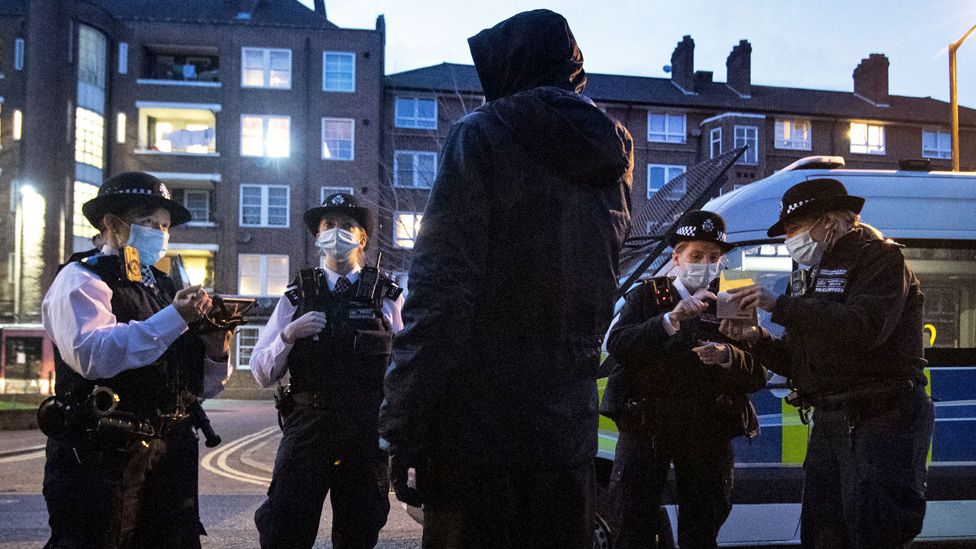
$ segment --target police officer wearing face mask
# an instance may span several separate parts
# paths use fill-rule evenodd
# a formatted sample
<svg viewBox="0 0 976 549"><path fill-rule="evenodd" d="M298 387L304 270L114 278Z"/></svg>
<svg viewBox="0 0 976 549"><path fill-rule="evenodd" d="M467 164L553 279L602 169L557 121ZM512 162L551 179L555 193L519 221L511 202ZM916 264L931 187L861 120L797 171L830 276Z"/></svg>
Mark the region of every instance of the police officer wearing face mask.
<svg viewBox="0 0 976 549"><path fill-rule="evenodd" d="M267 499L254 514L262 548L309 548L314 544L326 495L330 492L333 510L332 541L335 548L373 548L389 511L388 455L380 449L377 423L385 371L389 363L393 334L401 328L399 289L370 266L363 268L369 229L369 210L359 206L351 195L335 194L327 197L321 206L305 211L304 220L324 258L325 268L303 270L281 298L254 349L250 361L251 372L262 387L269 387L290 372L290 388L279 392L279 412L284 427Z"/></svg>
<svg viewBox="0 0 976 549"><path fill-rule="evenodd" d="M794 274L791 294L778 296L759 285L735 290L733 297L745 307L759 307L772 313L772 321L785 327L785 338L775 341L764 331L752 331L761 336L755 350L769 368L789 378L795 392L786 400L799 407L805 423L810 407L816 409L804 467L805 481L801 519L801 537L804 548L848 548L902 547L921 531L925 510L926 457L933 431L933 405L924 388L922 335L922 295L918 281L905 261L901 247L858 219L865 199L849 195L842 182L825 178L805 181L788 189L783 197L779 221L768 230L770 238L785 234L788 251L802 269Z"/></svg>
<svg viewBox="0 0 976 549"><path fill-rule="evenodd" d="M177 292L171 279L152 265L166 254L170 228L190 221L190 213L170 197L165 185L149 174L132 172L114 176L101 185L97 196L82 206L83 215L100 230L100 249L76 255L61 268L42 304L42 319L46 332L55 344L56 396L42 404L38 418L48 438L43 490L52 530L48 548L200 547L199 536L204 532L199 520L197 494L198 442L192 431L192 412L199 399L219 394L230 373L227 356L230 334L227 330L197 337L187 327L210 311L211 299L198 285Z"/></svg>
<svg viewBox="0 0 976 549"><path fill-rule="evenodd" d="M614 548L656 547L655 536L659 531L658 516L670 467L674 463L679 511L678 535L681 548L715 547L718 532L731 510L733 459L731 439L741 435L752 437L758 435L758 421L747 394L765 387L766 371L748 352L733 346L719 331L720 322L714 312L721 257L735 246L725 243L725 223L721 216L707 211L692 211L684 214L668 238L678 276L647 279L629 293L619 319L609 332L607 349L618 364L610 376L600 412L615 420L620 431L610 485L610 494L618 525Z"/></svg>

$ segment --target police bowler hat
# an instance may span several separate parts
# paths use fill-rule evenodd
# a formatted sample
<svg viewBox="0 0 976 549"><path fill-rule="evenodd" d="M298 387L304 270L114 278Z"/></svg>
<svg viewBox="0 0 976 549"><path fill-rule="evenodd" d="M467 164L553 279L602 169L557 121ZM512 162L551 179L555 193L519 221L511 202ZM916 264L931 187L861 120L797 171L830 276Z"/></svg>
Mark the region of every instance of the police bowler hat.
<svg viewBox="0 0 976 549"><path fill-rule="evenodd" d="M666 241L673 249L679 242L696 241L709 242L720 246L723 255L736 246L726 242L726 228L724 220L719 214L713 212L701 210L692 210L682 215L674 229L666 237Z"/></svg>
<svg viewBox="0 0 976 549"><path fill-rule="evenodd" d="M768 229L767 234L770 238L786 234L784 223L790 220L805 217L815 216L832 211L848 211L858 215L863 208L864 198L848 194L846 187L838 180L827 178L818 178L801 182L791 187L785 192L781 202L781 208L778 221Z"/></svg>
<svg viewBox="0 0 976 549"><path fill-rule="evenodd" d="M105 181L99 189L96 197L84 203L82 207L82 212L90 223L97 228L101 228L101 221L105 214L121 215L133 207L145 206L156 206L167 210L171 217L171 226L178 226L191 220L191 214L185 207L172 199L169 191L159 179L145 172L125 172L116 175Z"/></svg>
<svg viewBox="0 0 976 549"><path fill-rule="evenodd" d="M311 208L303 214L303 220L312 234L317 236L321 219L326 215L332 213L342 213L348 215L356 220L368 235L370 231L369 221L370 217L368 209L360 206L353 196L345 193L335 193L325 198L321 206Z"/></svg>

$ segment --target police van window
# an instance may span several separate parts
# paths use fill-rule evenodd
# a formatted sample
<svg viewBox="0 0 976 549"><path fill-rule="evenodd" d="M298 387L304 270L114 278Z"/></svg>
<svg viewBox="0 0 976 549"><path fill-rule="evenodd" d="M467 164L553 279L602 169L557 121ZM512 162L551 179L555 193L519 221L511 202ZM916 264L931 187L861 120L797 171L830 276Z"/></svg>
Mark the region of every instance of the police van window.
<svg viewBox="0 0 976 549"><path fill-rule="evenodd" d="M785 293L788 283L789 275L793 268L793 263L784 245L780 243L766 243L735 248L726 255L726 266L723 276L730 281L749 279L758 284L765 286L777 294ZM759 314L761 323L772 333L777 336L781 335L783 331L782 327L771 322L770 313L760 310Z"/></svg>
<svg viewBox="0 0 976 549"><path fill-rule="evenodd" d="M923 340L927 348L961 349L976 348L976 248L941 248L909 247L904 250L904 255L921 283L922 292L925 296L923 314L924 323Z"/></svg>

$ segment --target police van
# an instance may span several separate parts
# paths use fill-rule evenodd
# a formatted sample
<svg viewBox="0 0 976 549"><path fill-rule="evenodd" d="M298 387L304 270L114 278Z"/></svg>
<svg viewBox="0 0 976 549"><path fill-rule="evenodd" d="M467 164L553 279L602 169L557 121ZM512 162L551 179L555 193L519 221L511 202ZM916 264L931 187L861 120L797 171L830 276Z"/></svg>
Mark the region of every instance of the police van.
<svg viewBox="0 0 976 549"><path fill-rule="evenodd" d="M936 416L933 442L929 453L928 504L924 527L917 541L976 540L976 172L957 173L902 170L848 170L842 157L806 157L768 177L708 201L703 208L721 214L727 222L728 241L739 245L727 255L727 277L748 278L783 294L793 265L781 238L768 238L765 231L778 219L780 200L787 188L807 179L827 177L842 181L851 194L866 198L861 219L905 246L904 254L921 283L924 299L924 340L926 349L928 390L935 401ZM741 437L734 441L736 461L733 509L718 538L721 546L799 544L800 503L803 489L802 467L810 429L800 421L796 409L783 402L783 379L775 375L767 389L751 396L760 418L762 434L750 442ZM617 431L612 421L601 416L597 471L605 484L613 460ZM661 532L662 548L676 541L677 510L672 496L662 512L670 518L671 531ZM611 521L597 517L597 546L610 547ZM776 335L783 328L771 323L767 313L760 321ZM653 274L668 274L670 264Z"/></svg>

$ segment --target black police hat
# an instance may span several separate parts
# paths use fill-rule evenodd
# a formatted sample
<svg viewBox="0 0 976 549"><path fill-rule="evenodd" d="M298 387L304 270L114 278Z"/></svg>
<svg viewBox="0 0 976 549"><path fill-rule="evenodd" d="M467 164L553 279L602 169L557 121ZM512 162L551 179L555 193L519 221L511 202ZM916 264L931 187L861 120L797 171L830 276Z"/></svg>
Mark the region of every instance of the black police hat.
<svg viewBox="0 0 976 549"><path fill-rule="evenodd" d="M849 211L859 215L863 207L865 198L849 195L845 186L838 180L827 178L818 178L801 182L791 187L785 192L781 202L781 209L778 221L768 229L767 236L773 237L785 234L784 222L795 218L821 214L832 211Z"/></svg>
<svg viewBox="0 0 976 549"><path fill-rule="evenodd" d="M359 206L355 198L351 195L343 193L335 193L325 198L321 206L311 208L303 214L303 220L313 236L317 234L322 217L330 213L343 213L352 217L360 224L366 233L370 234L369 220L370 216L367 208Z"/></svg>
<svg viewBox="0 0 976 549"><path fill-rule="evenodd" d="M726 229L724 219L717 213L701 210L692 210L682 215L673 231L666 236L667 243L673 247L684 241L697 241L710 242L718 245L724 254L736 246L726 242Z"/></svg>
<svg viewBox="0 0 976 549"><path fill-rule="evenodd" d="M108 213L119 215L134 207L145 205L154 205L165 209L171 214L171 226L178 226L191 220L191 214L187 209L172 199L169 191L159 179L145 172L125 172L116 175L105 181L99 189L96 197L84 203L81 211L92 225L99 229L104 215Z"/></svg>

